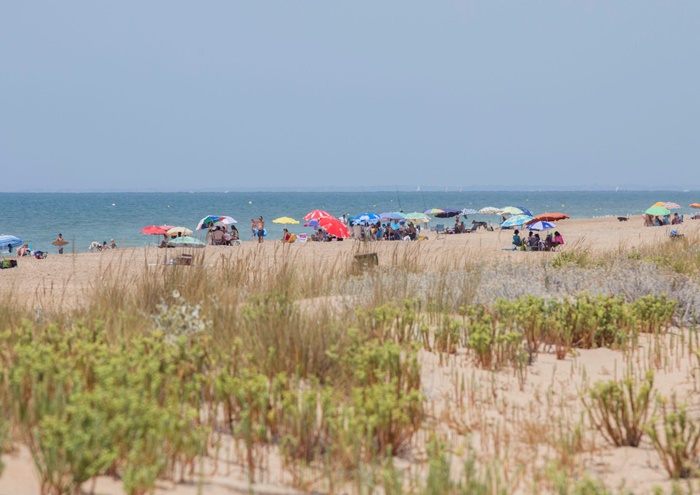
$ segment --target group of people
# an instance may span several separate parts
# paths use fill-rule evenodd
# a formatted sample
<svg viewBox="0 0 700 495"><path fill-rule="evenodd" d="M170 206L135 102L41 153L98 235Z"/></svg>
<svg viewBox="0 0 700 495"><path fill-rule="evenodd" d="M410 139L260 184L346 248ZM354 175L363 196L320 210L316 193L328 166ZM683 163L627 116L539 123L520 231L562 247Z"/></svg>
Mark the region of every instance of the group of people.
<svg viewBox="0 0 700 495"><path fill-rule="evenodd" d="M38 259L42 259L46 257L47 253L43 251L37 250L33 251L31 247L27 242L17 249L16 256L19 257L32 256Z"/></svg>
<svg viewBox="0 0 700 495"><path fill-rule="evenodd" d="M216 226L208 231L209 244L214 245L231 245L240 240L239 232L235 225L231 225L230 231L225 224L222 226Z"/></svg>
<svg viewBox="0 0 700 495"><path fill-rule="evenodd" d="M265 222L262 215L257 219L251 219L251 232L253 240L257 239L258 243L262 243L267 233L265 227Z"/></svg>
<svg viewBox="0 0 700 495"><path fill-rule="evenodd" d="M644 226L655 226L674 225L678 225L683 223L683 215L679 215L678 213L674 213L673 216L669 215L659 216L655 216L648 214L643 215L644 221Z"/></svg>
<svg viewBox="0 0 700 495"><path fill-rule="evenodd" d="M379 222L365 226L358 224L353 225L351 231L351 237L358 240L374 241L383 240L417 240L420 234L418 228L411 222L387 222L383 224Z"/></svg>
<svg viewBox="0 0 700 495"><path fill-rule="evenodd" d="M512 243L515 249L538 251L550 251L565 243L562 236L558 231L546 235L544 240L542 240L539 234L532 231L530 231L527 238L520 238L520 230L515 230L514 233Z"/></svg>
<svg viewBox="0 0 700 495"><path fill-rule="evenodd" d="M114 239L111 240L109 244L105 241L101 244L96 241L92 242L89 249L91 251L102 251L114 249L117 249L117 245ZM59 253L62 253L62 247L59 247Z"/></svg>

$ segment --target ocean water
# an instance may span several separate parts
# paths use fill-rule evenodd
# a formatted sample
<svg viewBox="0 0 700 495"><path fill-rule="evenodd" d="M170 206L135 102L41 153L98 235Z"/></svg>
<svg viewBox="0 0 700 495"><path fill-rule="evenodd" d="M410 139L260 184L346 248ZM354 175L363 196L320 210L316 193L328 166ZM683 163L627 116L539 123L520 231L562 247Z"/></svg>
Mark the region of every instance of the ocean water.
<svg viewBox="0 0 700 495"><path fill-rule="evenodd" d="M168 224L187 227L194 230L199 220L208 214L233 216L244 241L250 240L250 220L261 215L265 218L268 232L267 241L281 238L283 226L272 223L273 218L289 216L301 221L304 215L314 209L323 209L337 216L345 214L354 215L370 211L377 213L400 210L404 212L423 211L429 208L468 208L524 206L536 214L546 211L559 211L576 218L627 215L639 215L655 201L672 201L681 205L680 213L694 213L687 205L700 201L700 193L663 191L610 191L476 192L472 191L420 192L390 191L386 192L284 192L176 193L0 193L0 234L16 235L36 249L57 252L51 244L59 232L70 242L65 251L86 251L92 241L109 241L113 238L121 246L145 246L157 244L161 237L141 234L140 229L148 225ZM497 222L500 217L493 215L472 215L469 219ZM293 232L313 232L302 223L288 227ZM451 219L433 219L430 224L449 223ZM205 233L200 231L193 235L203 238ZM566 230L566 222L560 226Z"/></svg>

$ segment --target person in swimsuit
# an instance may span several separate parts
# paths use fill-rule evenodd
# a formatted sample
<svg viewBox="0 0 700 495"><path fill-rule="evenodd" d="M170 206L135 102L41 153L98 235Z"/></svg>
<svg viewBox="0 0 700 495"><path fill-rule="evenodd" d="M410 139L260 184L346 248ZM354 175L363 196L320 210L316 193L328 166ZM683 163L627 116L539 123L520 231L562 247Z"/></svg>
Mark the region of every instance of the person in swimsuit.
<svg viewBox="0 0 700 495"><path fill-rule="evenodd" d="M262 243L264 238L264 226L265 224L262 216L260 216L256 224L258 241L260 243Z"/></svg>
<svg viewBox="0 0 700 495"><path fill-rule="evenodd" d="M58 254L63 254L64 244L64 240L61 233L59 233L57 239L53 242L57 242L58 250Z"/></svg>

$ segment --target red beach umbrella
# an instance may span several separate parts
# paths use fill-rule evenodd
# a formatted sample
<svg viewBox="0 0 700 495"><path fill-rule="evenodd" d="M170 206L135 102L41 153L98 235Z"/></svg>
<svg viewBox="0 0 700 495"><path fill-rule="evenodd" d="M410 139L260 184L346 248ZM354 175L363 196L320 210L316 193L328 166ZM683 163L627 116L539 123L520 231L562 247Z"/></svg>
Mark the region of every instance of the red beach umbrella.
<svg viewBox="0 0 700 495"><path fill-rule="evenodd" d="M318 220L319 227L323 229L330 235L340 238L350 238L350 232L346 225L345 225L340 221L334 218L323 218Z"/></svg>
<svg viewBox="0 0 700 495"><path fill-rule="evenodd" d="M303 218L304 220L308 220L317 219L315 220L326 218L331 219L335 219L335 217L329 213L323 210L314 210L306 214Z"/></svg>
<svg viewBox="0 0 700 495"><path fill-rule="evenodd" d="M553 213L547 212L534 216L527 224L527 225L540 221L545 221L547 222L558 221L571 218L570 216L565 214L556 212Z"/></svg>
<svg viewBox="0 0 700 495"><path fill-rule="evenodd" d="M700 209L700 203L694 203L689 206L692 208Z"/></svg>
<svg viewBox="0 0 700 495"><path fill-rule="evenodd" d="M167 225L161 226L150 225L140 230L141 233L151 235L162 235L166 234L168 229L173 228Z"/></svg>

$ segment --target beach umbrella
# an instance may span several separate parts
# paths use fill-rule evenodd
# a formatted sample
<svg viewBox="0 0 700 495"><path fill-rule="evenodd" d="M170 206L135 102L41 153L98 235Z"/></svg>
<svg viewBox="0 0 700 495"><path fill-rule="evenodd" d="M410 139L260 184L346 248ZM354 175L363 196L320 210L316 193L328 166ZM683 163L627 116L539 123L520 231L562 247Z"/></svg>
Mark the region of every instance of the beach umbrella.
<svg viewBox="0 0 700 495"><path fill-rule="evenodd" d="M417 212L413 212L405 215L405 220L407 220L416 223L427 223L430 221L430 217L423 213Z"/></svg>
<svg viewBox="0 0 700 495"><path fill-rule="evenodd" d="M471 208L464 208L461 212L461 214L465 216L470 215L476 214L479 212L475 209Z"/></svg>
<svg viewBox="0 0 700 495"><path fill-rule="evenodd" d="M177 237L169 241L168 241L167 245L173 247L192 247L199 248L207 246L203 242L195 238L188 236L181 237Z"/></svg>
<svg viewBox="0 0 700 495"><path fill-rule="evenodd" d="M556 228L556 225L551 223L547 221L536 221L536 222L529 224L527 228L530 230L535 231L541 231L550 230Z"/></svg>
<svg viewBox="0 0 700 495"><path fill-rule="evenodd" d="M319 220L317 219L311 219L304 224L305 227L309 227L318 228L319 226Z"/></svg>
<svg viewBox="0 0 700 495"><path fill-rule="evenodd" d="M290 217L281 217L276 219L272 220L273 223L282 224L299 224L300 222Z"/></svg>
<svg viewBox="0 0 700 495"><path fill-rule="evenodd" d="M169 229L166 233L167 235L172 236L188 236L193 233L192 232L191 230L185 227L179 226Z"/></svg>
<svg viewBox="0 0 700 495"><path fill-rule="evenodd" d="M212 226L219 225L228 225L233 224L238 222L235 219L229 216L215 215L209 215L201 219L196 228L196 230L201 230L204 228L208 228Z"/></svg>
<svg viewBox="0 0 700 495"><path fill-rule="evenodd" d="M22 246L23 242L20 238L10 235L0 235L0 251L4 251L9 250L12 248L16 248Z"/></svg>
<svg viewBox="0 0 700 495"><path fill-rule="evenodd" d="M381 217L374 213L363 213L351 219L351 223L356 224L373 224L377 222L381 221Z"/></svg>
<svg viewBox="0 0 700 495"><path fill-rule="evenodd" d="M528 209L522 206L515 206L515 208L518 208L522 213L523 214L531 216L533 216L532 212Z"/></svg>
<svg viewBox="0 0 700 495"><path fill-rule="evenodd" d="M168 226L167 225L168 229L166 229L162 226L158 226L152 225L150 226L144 227L140 232L144 234L151 235L165 235L170 228L174 228L172 226Z"/></svg>
<svg viewBox="0 0 700 495"><path fill-rule="evenodd" d="M387 212L383 213L380 213L379 216L382 220L400 220L405 218L404 214L400 212Z"/></svg>
<svg viewBox="0 0 700 495"><path fill-rule="evenodd" d="M437 208L432 208L422 212L426 215L432 215L434 216L440 213L444 213L444 210Z"/></svg>
<svg viewBox="0 0 700 495"><path fill-rule="evenodd" d="M682 207L679 204L671 202L658 202L651 206L660 206L669 209L678 209Z"/></svg>
<svg viewBox="0 0 700 495"><path fill-rule="evenodd" d="M514 206L508 206L499 210L498 213L502 215L521 215L526 214L525 212L518 207ZM532 215L531 214L527 215L532 217Z"/></svg>
<svg viewBox="0 0 700 495"><path fill-rule="evenodd" d="M328 234L340 238L350 238L350 232L346 225L340 221L334 218L322 218L318 220L320 228L324 229Z"/></svg>
<svg viewBox="0 0 700 495"><path fill-rule="evenodd" d="M691 208L700 209L700 203L692 203L694 204L690 204L690 206Z"/></svg>
<svg viewBox="0 0 700 495"><path fill-rule="evenodd" d="M335 218L334 216L327 212L322 210L313 210L305 215L303 218L304 220L308 220L325 218L329 218L331 219Z"/></svg>
<svg viewBox="0 0 700 495"><path fill-rule="evenodd" d="M460 214L461 211L456 209L446 208L440 213L435 214L435 217L440 218L450 218Z"/></svg>
<svg viewBox="0 0 700 495"><path fill-rule="evenodd" d="M493 206L489 206L487 207L482 208L477 212L480 214L499 214L500 210L500 208L492 207Z"/></svg>
<svg viewBox="0 0 700 495"><path fill-rule="evenodd" d="M501 227L510 227L523 225L533 218L527 215L513 215L507 220L501 224Z"/></svg>
<svg viewBox="0 0 700 495"><path fill-rule="evenodd" d="M539 221L547 221L549 222L554 221L558 221L571 218L570 216L565 214L556 212L552 213L548 212L544 212L546 213L539 214L533 217L532 221L529 223L533 223Z"/></svg>
<svg viewBox="0 0 700 495"><path fill-rule="evenodd" d="M662 206L652 206L646 210L645 213L649 215L656 216L663 216L671 214L670 210Z"/></svg>

